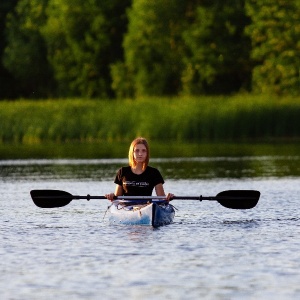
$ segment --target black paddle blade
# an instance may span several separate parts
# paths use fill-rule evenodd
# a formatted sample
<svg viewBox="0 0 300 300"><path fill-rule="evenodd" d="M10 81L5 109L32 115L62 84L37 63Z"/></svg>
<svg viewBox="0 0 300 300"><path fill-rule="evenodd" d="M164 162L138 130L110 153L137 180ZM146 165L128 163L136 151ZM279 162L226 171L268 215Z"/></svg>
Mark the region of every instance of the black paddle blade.
<svg viewBox="0 0 300 300"><path fill-rule="evenodd" d="M216 198L221 205L228 208L235 209L250 209L256 206L260 197L260 192L255 190L227 190L229 191L224 191L219 193Z"/></svg>
<svg viewBox="0 0 300 300"><path fill-rule="evenodd" d="M33 202L34 202L36 206L43 208L50 208L61 207L65 206L71 202L73 198L73 196L67 192L58 190L33 190L30 192Z"/></svg>

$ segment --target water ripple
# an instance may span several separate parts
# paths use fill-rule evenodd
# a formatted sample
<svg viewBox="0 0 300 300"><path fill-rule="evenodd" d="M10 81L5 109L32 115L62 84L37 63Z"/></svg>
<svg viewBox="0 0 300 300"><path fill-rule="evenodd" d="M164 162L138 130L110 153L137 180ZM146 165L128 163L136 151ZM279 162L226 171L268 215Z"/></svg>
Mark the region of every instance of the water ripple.
<svg viewBox="0 0 300 300"><path fill-rule="evenodd" d="M177 210L174 224L154 229L146 226L111 226L104 215L108 205L107 201L73 201L68 206L56 209L40 209L34 206L29 194L30 189L49 188L66 190L74 194L103 194L113 188L112 178L95 180L84 179L90 170L93 175L105 173L105 168L99 173L93 164L79 165L87 171L83 174L71 176L72 167L67 166L67 174L51 166L47 160L41 169L31 169L25 164L16 169L10 164L2 167L11 167L2 172L0 183L1 195L0 214L1 244L0 251L1 261L0 286L1 298L14 300L35 299L107 299L182 299L298 299L300 295L299 283L300 279L300 243L299 191L299 177L276 177L208 178L174 178L165 183L166 190L181 194L196 194L215 195L222 190L233 189L256 189L261 191L261 198L257 206L250 210L229 210L213 201L174 201ZM115 164L105 166L114 173ZM218 160L215 165L219 165L222 160Z"/></svg>

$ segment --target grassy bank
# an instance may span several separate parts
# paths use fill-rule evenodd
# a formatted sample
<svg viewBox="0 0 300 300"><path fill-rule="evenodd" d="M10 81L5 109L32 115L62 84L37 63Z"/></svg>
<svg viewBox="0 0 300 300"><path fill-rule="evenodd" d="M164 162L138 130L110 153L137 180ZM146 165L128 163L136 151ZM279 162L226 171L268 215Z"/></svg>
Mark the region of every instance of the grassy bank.
<svg viewBox="0 0 300 300"><path fill-rule="evenodd" d="M153 141L194 142L239 142L291 140L298 140L300 136L300 98L276 98L246 95L241 95L230 97L209 97L164 99L166 98L155 98L135 100L115 100L107 101L78 99L33 101L25 100L0 102L0 144L14 143L28 145L40 144L47 142L82 142L86 143L95 142L128 142L135 137L141 135Z"/></svg>

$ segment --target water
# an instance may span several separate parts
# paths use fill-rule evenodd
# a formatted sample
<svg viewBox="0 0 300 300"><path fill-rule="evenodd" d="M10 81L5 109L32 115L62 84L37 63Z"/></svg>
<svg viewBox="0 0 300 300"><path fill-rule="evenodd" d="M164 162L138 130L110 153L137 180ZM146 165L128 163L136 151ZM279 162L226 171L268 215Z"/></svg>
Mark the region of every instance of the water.
<svg viewBox="0 0 300 300"><path fill-rule="evenodd" d="M55 209L42 209L34 206L29 194L30 189L59 189L81 195L102 195L115 189L112 179L119 165L126 164L126 160L22 160L0 161L1 214L0 283L1 299L35 299L206 299L300 299L300 238L299 197L300 193L299 176L299 157L290 157L269 157L170 159L157 159L151 164L160 168L166 180L165 189L179 195L193 195L213 196L221 191L231 189L256 189L261 191L261 198L257 206L250 210L232 210L223 207L215 201L192 201L178 200L173 202L177 210L174 224L156 229L140 226L121 226L109 225L104 215L108 205L107 200L77 200L64 207Z"/></svg>

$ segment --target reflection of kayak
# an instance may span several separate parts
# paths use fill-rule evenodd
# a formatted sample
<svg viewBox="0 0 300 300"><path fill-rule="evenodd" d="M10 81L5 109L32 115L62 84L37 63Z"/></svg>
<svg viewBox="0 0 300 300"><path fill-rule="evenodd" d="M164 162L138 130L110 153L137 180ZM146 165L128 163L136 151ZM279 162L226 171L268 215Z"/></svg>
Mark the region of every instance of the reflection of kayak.
<svg viewBox="0 0 300 300"><path fill-rule="evenodd" d="M163 225L167 225L172 223L175 215L175 211L173 205L169 204L164 201L153 201L146 203L139 204L141 203L135 202L132 206L132 202L129 206L125 201L120 201L118 200L113 202L109 209L109 221L111 224L134 225L149 225L154 227L158 227Z"/></svg>

